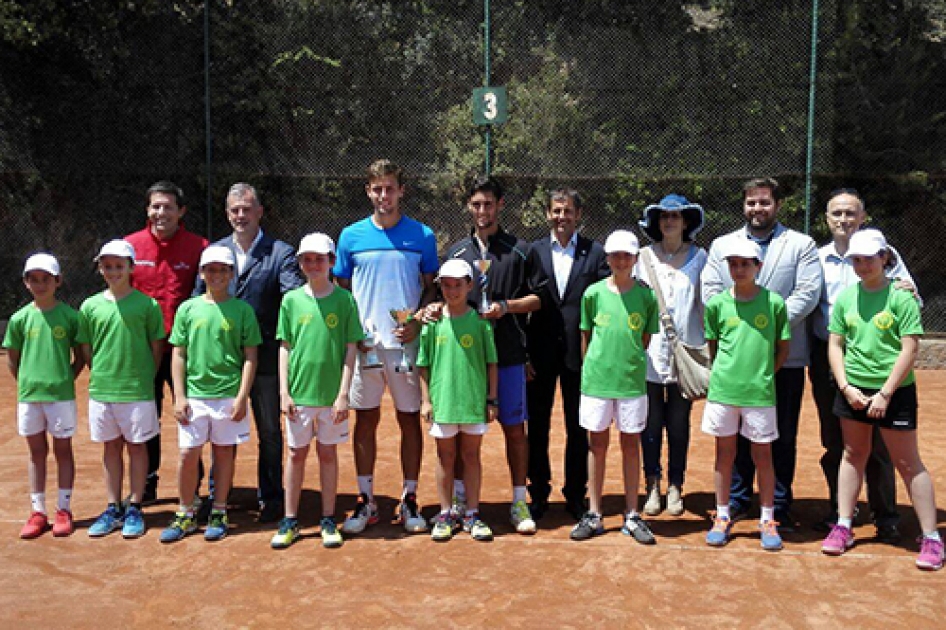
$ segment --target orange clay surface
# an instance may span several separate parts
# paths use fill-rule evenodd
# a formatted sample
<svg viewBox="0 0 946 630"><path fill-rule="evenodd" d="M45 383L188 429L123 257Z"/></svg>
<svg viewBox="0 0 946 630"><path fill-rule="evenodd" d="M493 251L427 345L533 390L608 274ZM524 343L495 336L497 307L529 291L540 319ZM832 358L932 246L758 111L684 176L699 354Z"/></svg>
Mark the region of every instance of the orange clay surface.
<svg viewBox="0 0 946 630"><path fill-rule="evenodd" d="M818 461L821 452L814 404L806 397L800 431L795 513L803 525L778 554L761 550L754 520L737 523L731 543L721 550L703 544L712 501L712 439L698 431L702 404L694 408L684 517L662 515L651 520L658 544L645 548L620 533L623 504L617 440L612 440L605 494L607 534L582 543L569 541L570 519L557 492L536 536L518 536L507 522L510 488L501 432L493 427L484 440L484 517L497 535L492 543L477 543L462 533L447 543L433 543L427 535L408 535L388 521L400 492L397 428L388 402L384 406L376 481L383 521L335 551L322 548L317 534L318 472L312 449L301 515L305 538L287 550L273 551L268 545L275 526L255 523L256 442L239 449L229 538L209 544L198 534L172 545L161 545L157 537L176 509L176 431L167 411L163 423L164 452L158 503L145 509L148 533L139 540L123 540L117 532L103 539L91 540L85 531L105 505L100 446L90 443L86 414L86 373L79 378L80 423L75 439L77 478L73 504L78 529L72 537L20 541L17 534L28 513L27 446L15 429L15 384L5 369L0 377L3 420L0 431L0 628L74 627L221 628L250 627L650 627L879 627L930 628L946 625L946 572L924 573L914 568L918 527L902 485L898 491L904 541L896 547L873 541L874 529L863 521L856 526L857 546L839 559L820 554L821 535L809 527L825 510L825 487ZM941 507L946 496L946 371L919 371L921 452L935 480ZM426 517L435 514L434 439L427 437L419 497ZM350 444L341 446L340 517L353 509L356 485ZM553 483L560 487L563 434L560 414L553 420ZM48 483L48 506L55 507L55 484ZM55 480L55 463L50 459L50 479Z"/></svg>

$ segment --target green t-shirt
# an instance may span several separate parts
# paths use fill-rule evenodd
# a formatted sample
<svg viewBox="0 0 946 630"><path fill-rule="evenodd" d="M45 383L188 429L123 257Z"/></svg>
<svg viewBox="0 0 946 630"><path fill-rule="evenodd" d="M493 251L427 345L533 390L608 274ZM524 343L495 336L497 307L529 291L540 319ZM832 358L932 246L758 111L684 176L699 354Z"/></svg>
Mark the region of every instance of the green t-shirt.
<svg viewBox="0 0 946 630"><path fill-rule="evenodd" d="M618 399L639 397L646 394L647 359L643 339L643 334L653 334L659 331L658 307L653 291L639 284L621 295L609 290L606 279L589 286L582 297L580 329L592 333L582 367L581 384L581 393L594 397Z"/></svg>
<svg viewBox="0 0 946 630"><path fill-rule="evenodd" d="M80 307L78 343L91 345L91 361L89 397L100 402L134 402L154 400L154 377L156 368L150 343L165 337L162 313L157 301L136 289L117 302L106 298L103 292L86 299Z"/></svg>
<svg viewBox="0 0 946 630"><path fill-rule="evenodd" d="M791 339L790 325L784 300L781 296L762 287L757 296L750 301L737 301L728 289L707 301L704 314L705 338L717 341L717 349L712 368L707 401L742 407L768 407L776 404L775 381L775 364L777 341Z"/></svg>
<svg viewBox="0 0 946 630"><path fill-rule="evenodd" d="M233 297L221 303L209 302L203 295L186 300L181 304L175 316L169 344L186 348L186 394L189 398L206 399L233 398L239 392L245 358L243 348L261 345L262 341L258 323L252 307L242 300Z"/></svg>
<svg viewBox="0 0 946 630"><path fill-rule="evenodd" d="M840 292L833 308L829 332L843 336L845 341L845 375L854 386L881 390L901 351L901 337L908 335L922 335L923 331L918 302L910 292L894 289L890 283L882 290L874 292L865 291L860 283ZM912 368L900 386L910 385L916 381Z"/></svg>
<svg viewBox="0 0 946 630"><path fill-rule="evenodd" d="M42 311L31 303L18 310L9 320L2 346L21 352L17 380L18 402L53 402L75 400L74 376L72 370L72 349L79 344L76 340L78 329L78 312L61 301L48 311Z"/></svg>
<svg viewBox="0 0 946 630"><path fill-rule="evenodd" d="M426 324L421 333L417 365L429 368L429 388L435 423L474 424L486 422L485 408L488 391L487 365L497 363L497 356L492 327L488 321L480 318L476 310L470 309L464 315L457 317L443 317L439 321Z"/></svg>
<svg viewBox="0 0 946 630"><path fill-rule="evenodd" d="M329 296L316 298L309 294L305 285L288 292L283 298L279 313L277 329L277 339L285 342L291 347L288 378L290 394L297 405L324 407L333 405L339 392L348 343L354 343L364 339L364 332L361 326L357 306L350 292L336 286Z"/></svg>

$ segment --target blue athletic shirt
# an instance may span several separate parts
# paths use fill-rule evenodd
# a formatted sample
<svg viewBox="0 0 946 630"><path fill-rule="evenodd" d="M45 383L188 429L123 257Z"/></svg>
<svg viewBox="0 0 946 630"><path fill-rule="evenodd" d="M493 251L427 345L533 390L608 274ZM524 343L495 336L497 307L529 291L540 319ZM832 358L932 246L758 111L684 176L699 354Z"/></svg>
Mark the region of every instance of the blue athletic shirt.
<svg viewBox="0 0 946 630"><path fill-rule="evenodd" d="M392 333L396 325L389 312L392 308L407 308L416 309L419 305L423 287L421 274L435 274L439 269L436 238L430 227L403 215L398 223L390 229L383 229L377 226L370 216L343 229L339 238L336 263L333 272L336 277L351 280L351 287L363 324L369 323L378 332L381 345L385 347L399 347Z"/></svg>

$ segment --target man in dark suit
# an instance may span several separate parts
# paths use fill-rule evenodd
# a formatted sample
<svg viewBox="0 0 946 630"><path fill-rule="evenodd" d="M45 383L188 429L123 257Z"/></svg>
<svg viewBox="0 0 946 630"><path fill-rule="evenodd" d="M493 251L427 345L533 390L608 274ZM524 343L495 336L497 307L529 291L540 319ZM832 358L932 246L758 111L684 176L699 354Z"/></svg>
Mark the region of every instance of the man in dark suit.
<svg viewBox="0 0 946 630"><path fill-rule="evenodd" d="M534 242L533 247L548 278L548 289L544 293L542 308L532 313L527 329L527 347L533 376L527 386L528 412L529 470L528 474L533 516L539 517L546 511L551 490L551 471L549 457L550 420L555 393L556 381L560 380L566 429L565 472L563 492L567 510L577 521L585 511L584 501L587 489L588 466L587 462L588 448L587 432L579 426L579 409L581 366L581 345L579 329L581 298L586 288L610 274L603 248L600 244L578 234L576 228L581 217L582 203L579 194L574 189L562 188L551 192L547 214L551 234Z"/></svg>

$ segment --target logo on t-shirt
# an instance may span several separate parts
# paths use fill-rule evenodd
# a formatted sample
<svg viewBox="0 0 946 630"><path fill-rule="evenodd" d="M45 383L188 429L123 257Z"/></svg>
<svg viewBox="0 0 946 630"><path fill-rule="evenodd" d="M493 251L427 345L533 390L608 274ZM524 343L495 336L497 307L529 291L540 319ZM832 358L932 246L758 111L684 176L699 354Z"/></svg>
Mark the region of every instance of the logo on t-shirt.
<svg viewBox="0 0 946 630"><path fill-rule="evenodd" d="M636 331L641 329L643 326L643 318L640 313L634 312L629 314L627 319L629 328Z"/></svg>
<svg viewBox="0 0 946 630"><path fill-rule="evenodd" d="M53 337L56 339L64 339L67 334L65 328L61 326L57 325L52 330Z"/></svg>
<svg viewBox="0 0 946 630"><path fill-rule="evenodd" d="M873 319L873 321L876 327L881 330L887 330L892 327L894 323L894 319L892 315L889 311L884 310L878 313Z"/></svg>
<svg viewBox="0 0 946 630"><path fill-rule="evenodd" d="M338 321L338 316L334 313L328 313L325 318L325 323L328 328L333 329L337 327L339 322Z"/></svg>
<svg viewBox="0 0 946 630"><path fill-rule="evenodd" d="M300 326L305 326L309 324L313 318L313 314L307 313L299 316L297 321Z"/></svg>
<svg viewBox="0 0 946 630"><path fill-rule="evenodd" d="M768 317L764 314L761 313L756 315L753 321L754 325L759 329L763 329L767 327L769 323Z"/></svg>
<svg viewBox="0 0 946 630"><path fill-rule="evenodd" d="M474 344L474 340L471 334L463 334L460 339L460 344L463 348L467 349L471 348Z"/></svg>
<svg viewBox="0 0 946 630"><path fill-rule="evenodd" d="M232 320L226 318L222 318L220 326L221 330L226 331L231 331L234 327Z"/></svg>
<svg viewBox="0 0 946 630"><path fill-rule="evenodd" d="M594 317L594 322L595 326L604 328L610 326L611 318L611 313L599 313Z"/></svg>
<svg viewBox="0 0 946 630"><path fill-rule="evenodd" d="M40 327L33 327L25 330L25 337L29 339L37 339L40 335Z"/></svg>

